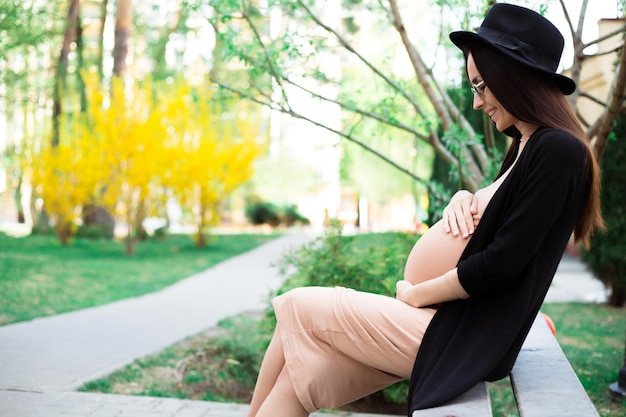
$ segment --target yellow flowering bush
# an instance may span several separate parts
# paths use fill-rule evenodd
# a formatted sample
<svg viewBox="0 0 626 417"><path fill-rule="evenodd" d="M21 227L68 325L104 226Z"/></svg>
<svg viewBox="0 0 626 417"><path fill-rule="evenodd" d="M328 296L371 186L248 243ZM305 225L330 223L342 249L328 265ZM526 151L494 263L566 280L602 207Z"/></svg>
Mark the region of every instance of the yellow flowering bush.
<svg viewBox="0 0 626 417"><path fill-rule="evenodd" d="M239 103L235 109L227 109L219 101L213 100L209 89L186 92L188 100L180 100L180 116L177 134L173 145L176 150L173 154L176 159L171 165L179 168L167 177L165 184L181 204L190 214L196 229L196 245L201 246L206 243L205 233L208 227L216 224L219 220L219 205L240 185L249 179L253 172L253 161L259 156L262 149L257 140L260 122L257 113Z"/></svg>
<svg viewBox="0 0 626 417"><path fill-rule="evenodd" d="M252 176L253 162L262 150L257 141L260 126L258 112L240 103L234 103L231 108L225 108L214 99L208 87L204 86L194 88L184 81L154 85L150 80L130 86L125 85L121 79L113 78L109 99L94 77L86 75L87 95L87 111L72 118L62 118L59 146L44 146L37 151L31 149L32 181L64 245L81 216L82 207L88 203L107 207L126 228L126 251L131 254L142 231L142 223L148 215L166 216L165 204L173 196L190 216L197 230L196 244L204 245L206 228L219 222L219 206L234 190Z"/></svg>
<svg viewBox="0 0 626 417"><path fill-rule="evenodd" d="M90 146L91 136L87 126L75 120L66 120L62 124L66 139L65 143L54 146L44 146L37 155L31 156L30 164L31 180L35 189L35 193L44 201L44 208L62 244L67 244L74 231L77 221L81 218L82 208L86 203L95 202L106 203L106 198L103 193L106 182L107 170L99 163L101 155L97 146Z"/></svg>

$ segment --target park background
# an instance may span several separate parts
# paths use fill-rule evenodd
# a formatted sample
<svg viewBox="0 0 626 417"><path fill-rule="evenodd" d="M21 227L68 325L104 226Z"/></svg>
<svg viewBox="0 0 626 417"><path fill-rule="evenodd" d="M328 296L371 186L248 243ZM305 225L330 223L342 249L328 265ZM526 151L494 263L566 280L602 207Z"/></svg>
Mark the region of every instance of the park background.
<svg viewBox="0 0 626 417"><path fill-rule="evenodd" d="M457 188L476 189L493 178L506 141L479 112L471 111L472 96L463 74L463 59L446 38L450 30L476 28L491 1L432 1L379 3L374 1L141 1L32 1L0 0L2 32L0 67L0 147L2 151L0 225L10 236L53 233L68 248L84 238L115 238L123 242L127 256L132 256L149 237L187 234L200 249L221 233L274 232L295 225L321 231L338 219L343 232L421 232L438 218L442 205ZM623 149L623 108L625 79L623 1L602 0L593 2L515 1L543 12L558 24L571 48L566 49L561 70L576 79L579 89L570 97L603 163L608 233L594 241L595 253L581 255L610 290L609 304L620 307L624 301ZM579 248L572 245L568 251L578 256Z"/></svg>
<svg viewBox="0 0 626 417"><path fill-rule="evenodd" d="M455 29L474 29L491 1L390 3L390 7L365 1L283 2L250 2L161 0L137 3L127 0L24 2L4 0L6 35L2 43L0 141L3 157L0 173L0 221L55 228L62 242L71 237L79 226L114 222L117 235L126 236L130 246L145 230L163 227L196 232L199 240L212 227L249 225L246 209L261 202L277 205L319 228L333 218L365 231L415 230L433 223L450 194L460 188L474 189L492 180L507 142L479 112L474 112L459 50L452 49L446 34ZM616 120L621 84L618 68L623 32L622 1L600 0L587 7L588 2L518 1L543 12L568 35L561 68L580 84L571 99L601 154Z"/></svg>

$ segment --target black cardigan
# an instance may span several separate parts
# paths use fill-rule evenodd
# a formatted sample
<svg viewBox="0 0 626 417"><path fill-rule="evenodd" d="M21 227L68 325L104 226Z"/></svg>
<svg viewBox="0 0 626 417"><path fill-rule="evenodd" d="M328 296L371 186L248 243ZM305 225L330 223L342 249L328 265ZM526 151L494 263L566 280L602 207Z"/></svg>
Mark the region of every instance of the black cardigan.
<svg viewBox="0 0 626 417"><path fill-rule="evenodd" d="M541 128L531 136L513 169L492 198L458 263L458 275L462 286L472 296L468 299L445 303L440 306L425 334L411 375L409 397L410 403L409 416L414 410L438 406L457 397L481 381L493 381L507 376L510 372L528 332L542 304L569 238L581 213L589 188L586 164L587 153L583 144L573 136L560 130Z"/></svg>

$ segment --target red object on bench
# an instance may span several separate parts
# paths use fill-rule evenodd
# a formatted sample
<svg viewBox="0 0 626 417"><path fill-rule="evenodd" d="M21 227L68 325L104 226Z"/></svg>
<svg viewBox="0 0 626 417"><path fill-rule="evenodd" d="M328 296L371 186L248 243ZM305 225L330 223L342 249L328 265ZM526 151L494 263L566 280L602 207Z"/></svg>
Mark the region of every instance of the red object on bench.
<svg viewBox="0 0 626 417"><path fill-rule="evenodd" d="M549 328L554 336L556 336L556 327L552 319L546 314L545 313L541 313Z"/></svg>

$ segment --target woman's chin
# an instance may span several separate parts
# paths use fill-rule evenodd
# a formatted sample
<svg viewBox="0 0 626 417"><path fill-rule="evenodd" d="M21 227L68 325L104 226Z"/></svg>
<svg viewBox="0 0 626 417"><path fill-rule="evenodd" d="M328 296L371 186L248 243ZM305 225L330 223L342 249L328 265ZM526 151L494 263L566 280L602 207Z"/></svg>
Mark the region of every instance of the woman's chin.
<svg viewBox="0 0 626 417"><path fill-rule="evenodd" d="M505 132L506 131L513 126L515 125L513 124L503 125L502 123L498 121L492 120L497 130L501 132Z"/></svg>

